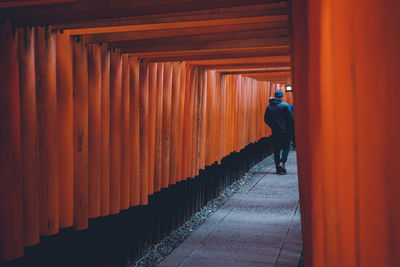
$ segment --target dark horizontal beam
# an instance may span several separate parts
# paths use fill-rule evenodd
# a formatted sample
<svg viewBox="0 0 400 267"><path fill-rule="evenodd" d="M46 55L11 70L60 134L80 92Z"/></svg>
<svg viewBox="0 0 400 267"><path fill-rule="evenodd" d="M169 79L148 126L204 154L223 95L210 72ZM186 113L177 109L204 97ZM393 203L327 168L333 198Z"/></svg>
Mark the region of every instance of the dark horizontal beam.
<svg viewBox="0 0 400 267"><path fill-rule="evenodd" d="M78 0L7 0L3 1L4 0L0 1L0 8L8 8L23 7L37 5L44 5L60 3L67 2L71 2L80 1Z"/></svg>
<svg viewBox="0 0 400 267"><path fill-rule="evenodd" d="M286 70L249 70L238 70L238 71L220 72L223 75L236 75L240 74L245 75L243 74L249 75L256 74L256 75L260 74L264 74L268 75L268 74L280 76L283 75L287 75L288 71ZM289 72L290 74L290 69Z"/></svg>
<svg viewBox="0 0 400 267"><path fill-rule="evenodd" d="M278 64L283 63L281 64L286 64L290 63L290 56L266 56L268 57L264 57L242 58L232 58L226 59L204 60L199 60L187 61L187 65L188 64L199 66L225 65L240 64L250 63L251 64L258 64L256 63L267 64L269 63L274 64Z"/></svg>
<svg viewBox="0 0 400 267"><path fill-rule="evenodd" d="M147 15L142 15L126 17L96 19L74 22L76 23L60 24L55 26L56 29L83 29L104 28L112 26L142 25L145 24L149 25L158 24L176 23L178 22L189 23L213 20L230 19L249 19L255 17L271 17L284 16L287 18L288 11L286 2L281 2L277 3L263 4L244 6L226 7L220 8L186 11Z"/></svg>
<svg viewBox="0 0 400 267"><path fill-rule="evenodd" d="M251 30L234 32L223 32L207 34L195 34L171 38L171 37L151 39L144 39L123 41L109 42L109 48L134 48L149 49L152 47L162 47L171 45L177 48L190 46L195 47L200 45L200 49L205 45L208 47L215 43L222 41L225 42L235 41L243 43L248 41L257 39L268 40L265 44L259 46L269 46L270 43L274 46L279 45L285 44L288 45L288 41L283 41L288 39L288 27L283 28ZM162 49L158 51L170 51ZM198 50L199 48L195 48L192 50ZM189 49L181 49L185 51Z"/></svg>
<svg viewBox="0 0 400 267"><path fill-rule="evenodd" d="M233 71L230 72L236 72L232 70L250 69L258 68L256 69L263 68L290 68L291 64L290 63L282 62L270 62L268 63L243 63L231 64L211 65L202 65L209 69L212 69L220 71L222 70L226 70L228 69Z"/></svg>
<svg viewBox="0 0 400 267"><path fill-rule="evenodd" d="M137 53L140 57L140 53L152 52L173 51L185 51L189 50L216 51L216 50L223 51L239 48L252 48L257 47L257 48L278 46L287 45L289 41L287 37L280 37L278 38L260 38L248 39L219 41L209 42L187 43L164 44L155 42L152 44L149 43L145 45L125 44L116 44L110 43L110 47L121 48L121 53Z"/></svg>
<svg viewBox="0 0 400 267"><path fill-rule="evenodd" d="M219 33L225 35L228 33L234 33L242 31L245 32L260 30L265 31L276 28L281 29L288 27L288 21L267 22L233 24L221 25L205 26L195 27L172 28L157 30L139 30L124 32L118 32L98 34L91 34L85 35L85 42L88 43L114 42L131 41L145 39L180 37L189 36L200 36L207 34L212 34Z"/></svg>
<svg viewBox="0 0 400 267"><path fill-rule="evenodd" d="M0 17L16 19L15 25L20 26L28 25L59 24L65 24L83 21L108 19L169 13L176 12L183 12L208 9L241 6L247 6L270 3L277 3L281 0L251 0L247 1L239 0L172 0L168 1L162 0L154 0L150 1L144 0L105 0L101 1L95 0L82 1L44 5L39 5L23 7L4 8L0 10Z"/></svg>
<svg viewBox="0 0 400 267"><path fill-rule="evenodd" d="M201 62L209 60L222 60L235 59L239 62L243 63L243 62L247 63L252 62L253 58L268 57L285 56L289 56L289 46L279 46L275 47L259 48L254 48L234 49L230 51L198 51L194 50L182 51L176 51L149 53L142 53L140 54L132 53L128 55L133 56L139 56L145 60L149 62L172 61L196 61ZM217 63L221 65L221 62Z"/></svg>

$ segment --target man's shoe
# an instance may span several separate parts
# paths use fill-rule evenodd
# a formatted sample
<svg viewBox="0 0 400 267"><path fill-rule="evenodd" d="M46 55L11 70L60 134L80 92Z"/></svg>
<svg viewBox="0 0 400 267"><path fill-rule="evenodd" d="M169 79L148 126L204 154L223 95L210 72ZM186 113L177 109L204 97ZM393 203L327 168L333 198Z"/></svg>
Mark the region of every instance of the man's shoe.
<svg viewBox="0 0 400 267"><path fill-rule="evenodd" d="M276 166L276 173L280 175L285 174L285 170L282 166L278 165L280 166Z"/></svg>
<svg viewBox="0 0 400 267"><path fill-rule="evenodd" d="M286 168L283 166L281 166L283 174L286 174L287 172Z"/></svg>

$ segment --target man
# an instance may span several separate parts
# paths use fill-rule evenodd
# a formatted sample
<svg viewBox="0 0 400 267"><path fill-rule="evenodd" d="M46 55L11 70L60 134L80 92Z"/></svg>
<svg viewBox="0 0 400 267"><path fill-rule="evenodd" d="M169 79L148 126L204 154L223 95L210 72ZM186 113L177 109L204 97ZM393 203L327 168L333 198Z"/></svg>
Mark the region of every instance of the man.
<svg viewBox="0 0 400 267"><path fill-rule="evenodd" d="M284 95L282 91L276 89L275 94L275 98L270 98L269 103L270 103L267 107L265 112L264 119L265 123L271 128L272 132L272 139L274 156L274 160L276 167L276 174L286 174L285 162L286 163L289 151L289 145L291 136L292 114L289 105L282 100L283 95ZM280 154L281 149L282 151L283 149L282 156Z"/></svg>
<svg viewBox="0 0 400 267"><path fill-rule="evenodd" d="M293 141L293 148L296 149L295 131L294 124L294 105L292 104L291 103L290 108L292 115L292 122L291 126L292 134L291 140Z"/></svg>

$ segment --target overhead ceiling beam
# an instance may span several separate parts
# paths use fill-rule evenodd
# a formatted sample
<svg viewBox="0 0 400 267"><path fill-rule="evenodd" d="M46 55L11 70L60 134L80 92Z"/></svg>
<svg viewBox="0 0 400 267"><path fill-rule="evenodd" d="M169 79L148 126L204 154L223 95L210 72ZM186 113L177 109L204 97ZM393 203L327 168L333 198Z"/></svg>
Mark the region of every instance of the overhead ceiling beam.
<svg viewBox="0 0 400 267"><path fill-rule="evenodd" d="M105 0L101 1L95 0L86 0L73 2L21 7L6 8L0 9L0 17L17 19L18 26L36 24L49 24L54 25L71 23L84 21L108 19L127 17L141 16L179 12L183 12L231 7L247 6L280 2L280 0L250 0L246 1L240 0L172 0L168 1L162 0L154 0L150 1L144 0Z"/></svg>
<svg viewBox="0 0 400 267"><path fill-rule="evenodd" d="M88 43L114 42L129 41L144 39L166 38L199 35L218 33L224 34L229 33L233 33L243 31L252 31L261 30L264 32L270 29L287 29L288 23L287 21L267 22L248 23L246 22L239 24L225 24L201 26L194 26L182 25L185 27L179 28L172 28L152 30L136 30L125 32L118 32L94 34L89 34L85 35L85 42ZM74 30L70 32L76 32Z"/></svg>
<svg viewBox="0 0 400 267"><path fill-rule="evenodd" d="M205 67L209 69L213 69L213 70L229 72L229 71L234 72L235 70L250 69L264 69L269 68L267 69L276 68L281 68L290 69L290 63L282 62L272 62L268 63L245 63L231 64L211 65L202 65Z"/></svg>
<svg viewBox="0 0 400 267"><path fill-rule="evenodd" d="M185 23L193 24L194 23L199 23L202 21L225 20L233 20L238 19L242 20L260 17L269 17L271 21L275 21L279 18L283 18L288 21L288 12L285 1L279 3L255 5L201 10L166 13L151 15L142 15L129 17L95 20L80 21L76 23L55 25L55 29L74 29L93 30L96 28L119 27L125 26L154 25L162 24ZM100 32L107 32L104 29Z"/></svg>
<svg viewBox="0 0 400 267"><path fill-rule="evenodd" d="M226 59L204 60L199 60L187 61L187 64L195 65L200 66L208 66L217 65L224 66L222 65L243 64L247 64L245 63L254 64L260 63L262 64L266 64L271 63L269 64L278 66L282 63L280 66L288 66L288 63L290 63L290 56L266 56L268 57L264 57L242 58L232 58Z"/></svg>
<svg viewBox="0 0 400 267"><path fill-rule="evenodd" d="M217 71L225 75L244 74L269 74L274 73L272 74L280 75L281 74L286 75L287 71L290 71L290 69L276 69L278 70L272 69L238 69L234 70L223 70Z"/></svg>
<svg viewBox="0 0 400 267"><path fill-rule="evenodd" d="M10 0L12 1L6 0L1 0L0 3L0 8L8 8L23 7L37 5L53 4L67 2L71 2L80 1L78 0L18 0Z"/></svg>
<svg viewBox="0 0 400 267"><path fill-rule="evenodd" d="M227 59L241 59L251 61L254 57L289 56L289 45L281 46L261 48L240 48L228 50L218 50L212 51L208 50L204 51L195 50L175 51L171 51L140 53L130 53L129 56L139 56L147 61L151 62L164 61L200 61L204 60Z"/></svg>
<svg viewBox="0 0 400 267"><path fill-rule="evenodd" d="M165 23L147 24L132 25L118 26L114 26L91 28L86 28L72 29L68 31L72 35L79 35L100 34L122 32L139 31L162 30L170 30L182 28L203 27L207 26L209 27L213 26L232 25L239 24L260 23L264 23L268 29L267 24L274 23L283 22L285 27L288 27L288 15L274 15L272 16L265 16L249 17L241 18L219 19L213 19L194 21L181 21ZM57 30L57 26L54 27L54 29Z"/></svg>
<svg viewBox="0 0 400 267"><path fill-rule="evenodd" d="M164 44L157 41L147 42L125 42L109 43L109 47L114 48L121 48L122 53L144 53L151 52L174 51L200 50L204 51L211 50L220 50L220 51L232 49L257 47L258 48L279 46L288 44L288 37L265 37L263 38L240 39L238 40L225 40L196 42L192 43L188 42L177 42Z"/></svg>

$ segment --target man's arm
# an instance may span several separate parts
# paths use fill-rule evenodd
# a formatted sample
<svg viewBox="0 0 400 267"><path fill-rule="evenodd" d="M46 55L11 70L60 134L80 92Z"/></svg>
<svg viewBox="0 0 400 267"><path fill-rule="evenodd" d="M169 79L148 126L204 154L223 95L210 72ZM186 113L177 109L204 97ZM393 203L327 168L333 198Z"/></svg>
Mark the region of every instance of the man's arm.
<svg viewBox="0 0 400 267"><path fill-rule="evenodd" d="M269 126L271 126L271 124L269 112L269 108L267 106L264 116L264 122Z"/></svg>
<svg viewBox="0 0 400 267"><path fill-rule="evenodd" d="M288 106L285 113L285 115L286 113L285 118L288 126L289 124L291 128L293 118L293 114L291 110L290 106Z"/></svg>

